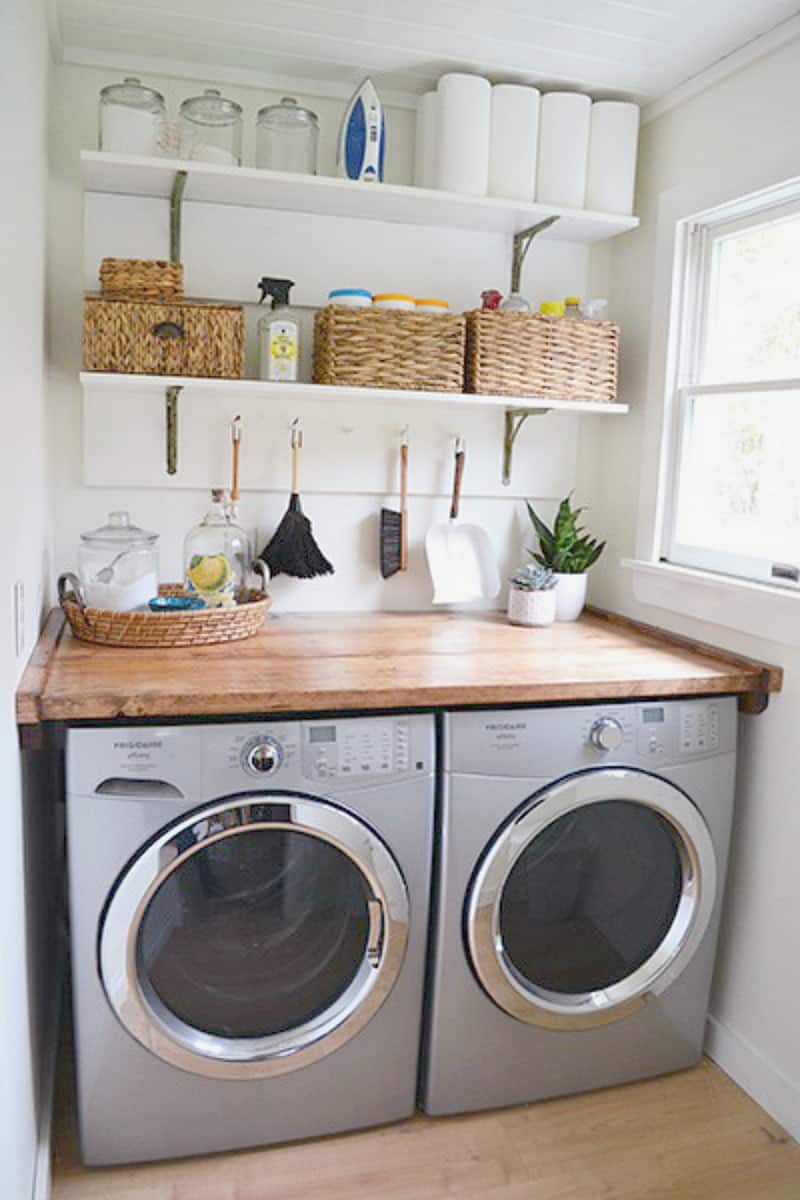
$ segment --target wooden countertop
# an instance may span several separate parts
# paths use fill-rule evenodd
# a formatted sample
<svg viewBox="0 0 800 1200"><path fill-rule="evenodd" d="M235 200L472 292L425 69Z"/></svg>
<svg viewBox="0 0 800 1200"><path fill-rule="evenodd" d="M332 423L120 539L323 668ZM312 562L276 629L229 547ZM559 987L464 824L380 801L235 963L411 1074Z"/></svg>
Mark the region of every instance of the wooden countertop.
<svg viewBox="0 0 800 1200"><path fill-rule="evenodd" d="M761 712L770 692L781 690L782 670L604 613L589 611L578 621L536 630L511 626L500 613L434 613L284 614L269 618L261 635L240 642L185 650L106 649L77 641L65 625L59 610L53 610L17 692L17 717L23 744L35 744L41 723L414 708L433 708L708 694L738 694L744 711Z"/></svg>

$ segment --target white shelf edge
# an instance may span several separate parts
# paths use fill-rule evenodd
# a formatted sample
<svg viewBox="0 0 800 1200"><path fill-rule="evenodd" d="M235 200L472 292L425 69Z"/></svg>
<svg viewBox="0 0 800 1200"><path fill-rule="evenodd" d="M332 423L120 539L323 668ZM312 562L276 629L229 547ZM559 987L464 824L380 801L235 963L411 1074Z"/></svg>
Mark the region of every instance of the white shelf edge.
<svg viewBox="0 0 800 1200"><path fill-rule="evenodd" d="M86 391L111 391L123 392L162 391L170 385L192 390L267 399L309 401L340 401L387 405L400 403L426 407L453 405L467 405L481 407L522 408L545 411L582 413L593 415L625 414L630 410L627 404L580 400L556 400L527 396L508 396L352 387L340 387L303 383L285 384L246 379L241 380L83 372L79 375L81 384Z"/></svg>
<svg viewBox="0 0 800 1200"><path fill-rule="evenodd" d="M440 227L464 228L482 232L511 234L555 214L561 219L543 233L543 237L589 244L602 241L639 227L639 218L489 197L478 197L392 184L365 184L329 176L309 176L245 167L235 167L189 161L119 155L98 151L81 151L81 171L85 192L169 198L176 170L189 173L184 200Z"/></svg>

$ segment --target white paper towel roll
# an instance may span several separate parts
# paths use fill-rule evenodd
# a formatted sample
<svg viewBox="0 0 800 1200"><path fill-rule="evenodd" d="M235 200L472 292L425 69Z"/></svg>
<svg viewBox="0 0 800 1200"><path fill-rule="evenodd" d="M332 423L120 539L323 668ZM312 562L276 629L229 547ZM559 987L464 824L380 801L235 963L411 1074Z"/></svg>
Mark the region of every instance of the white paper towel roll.
<svg viewBox="0 0 800 1200"><path fill-rule="evenodd" d="M511 84L499 84L492 87L490 151L488 193L492 196L532 202L535 194L539 128L540 94L536 88Z"/></svg>
<svg viewBox="0 0 800 1200"><path fill-rule="evenodd" d="M438 84L438 96L439 100L436 185L443 190L474 195L485 195L487 191L490 135L491 87L489 81L481 77L452 72L442 77Z"/></svg>
<svg viewBox="0 0 800 1200"><path fill-rule="evenodd" d="M431 91L421 97L417 106L414 179L416 187L435 188L437 184L437 144L438 98L437 92Z"/></svg>
<svg viewBox="0 0 800 1200"><path fill-rule="evenodd" d="M589 137L592 103L588 96L576 93L554 92L542 96L540 111L539 157L538 161L536 201L574 208L583 208L585 201Z"/></svg>
<svg viewBox="0 0 800 1200"><path fill-rule="evenodd" d="M595 211L628 215L633 212L634 193L640 110L636 104L614 101L597 101L592 106L586 197L586 207Z"/></svg>

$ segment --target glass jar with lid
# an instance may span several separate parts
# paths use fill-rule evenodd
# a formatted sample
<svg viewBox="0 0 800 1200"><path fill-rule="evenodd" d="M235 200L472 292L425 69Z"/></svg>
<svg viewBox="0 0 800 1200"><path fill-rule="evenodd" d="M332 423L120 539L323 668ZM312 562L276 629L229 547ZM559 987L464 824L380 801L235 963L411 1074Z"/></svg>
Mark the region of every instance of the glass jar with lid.
<svg viewBox="0 0 800 1200"><path fill-rule="evenodd" d="M291 97L284 97L278 105L267 106L259 110L257 117L256 140L256 167L314 175L317 173L317 162L319 127L318 117L314 112L301 106Z"/></svg>
<svg viewBox="0 0 800 1200"><path fill-rule="evenodd" d="M110 85L101 89L99 105L98 146L101 151L125 154L151 156L156 154L160 127L165 118L166 108L163 95L154 89L144 86L137 77L126 77L123 83Z"/></svg>
<svg viewBox="0 0 800 1200"><path fill-rule="evenodd" d="M184 542L185 584L187 591L200 596L208 607L231 606L236 602L236 591L245 584L252 557L250 544L246 533L234 522L229 494L222 489L212 489L211 504L202 521L191 529Z"/></svg>
<svg viewBox="0 0 800 1200"><path fill-rule="evenodd" d="M222 96L218 89L207 88L202 95L183 100L180 109L180 121L192 146L192 159L223 165L240 165L242 146L242 109L239 104Z"/></svg>
<svg viewBox="0 0 800 1200"><path fill-rule="evenodd" d="M158 534L140 528L132 523L128 511L110 512L106 525L81 534L79 550L78 572L86 604L90 607L114 611L129 611L146 606L158 592Z"/></svg>

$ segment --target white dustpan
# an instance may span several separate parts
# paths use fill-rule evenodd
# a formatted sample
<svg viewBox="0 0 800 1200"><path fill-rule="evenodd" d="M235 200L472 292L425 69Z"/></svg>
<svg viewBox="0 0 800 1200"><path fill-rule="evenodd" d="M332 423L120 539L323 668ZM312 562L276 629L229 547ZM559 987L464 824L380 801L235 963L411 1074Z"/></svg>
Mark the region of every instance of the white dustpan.
<svg viewBox="0 0 800 1200"><path fill-rule="evenodd" d="M426 554L434 588L433 603L438 604L452 604L494 598L500 590L500 579L494 553L487 532L479 525L462 523L458 519L465 455L463 440L458 438L456 446L453 489L449 522L433 525L426 535Z"/></svg>

